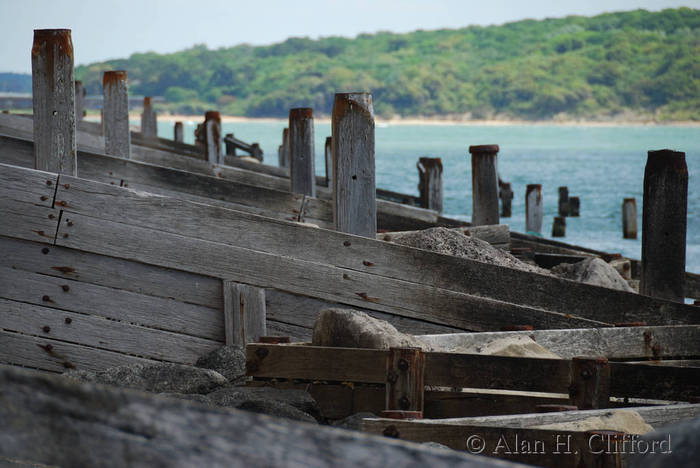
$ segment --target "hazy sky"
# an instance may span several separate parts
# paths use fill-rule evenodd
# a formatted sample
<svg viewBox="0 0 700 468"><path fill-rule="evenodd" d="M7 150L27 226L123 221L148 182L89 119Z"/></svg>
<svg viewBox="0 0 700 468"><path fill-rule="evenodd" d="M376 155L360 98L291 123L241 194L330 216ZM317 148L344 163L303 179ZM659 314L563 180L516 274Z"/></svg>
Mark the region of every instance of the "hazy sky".
<svg viewBox="0 0 700 468"><path fill-rule="evenodd" d="M497 24L528 18L560 17L573 14L592 15L603 12L638 9L659 10L663 8L685 6L700 8L700 0L405 0L305 0L301 1L289 0L238 1L232 0L111 0L0 0L0 71L31 72L30 53L34 28L71 28L77 65L115 58L124 58L135 52L174 52L202 42L213 48L243 43L268 44L281 41L292 36L316 37L334 35L351 37L364 32L388 31L405 32L420 29L455 28L476 24L482 25Z"/></svg>

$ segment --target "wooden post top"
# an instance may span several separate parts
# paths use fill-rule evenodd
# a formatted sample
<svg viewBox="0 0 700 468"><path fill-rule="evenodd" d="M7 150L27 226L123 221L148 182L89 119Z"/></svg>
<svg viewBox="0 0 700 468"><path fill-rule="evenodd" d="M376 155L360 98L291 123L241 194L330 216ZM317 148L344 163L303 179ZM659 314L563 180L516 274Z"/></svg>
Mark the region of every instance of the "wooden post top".
<svg viewBox="0 0 700 468"><path fill-rule="evenodd" d="M354 108L355 108L365 112L369 118L374 119L374 112L371 93L363 92L353 92L349 93L336 93L334 98L333 113L333 118L341 118Z"/></svg>
<svg viewBox="0 0 700 468"><path fill-rule="evenodd" d="M151 98L150 96L146 96L145 98L144 96L143 106L144 108L152 106L151 105Z"/></svg>
<svg viewBox="0 0 700 468"><path fill-rule="evenodd" d="M292 108L289 112L289 120L295 119L293 120L300 119L313 119L313 108Z"/></svg>
<svg viewBox="0 0 700 468"><path fill-rule="evenodd" d="M221 117L219 112L217 111L206 111L205 114L205 121L214 120L220 122L221 122Z"/></svg>
<svg viewBox="0 0 700 468"><path fill-rule="evenodd" d="M111 71L105 71L103 74L103 86L110 84L114 84L123 81L127 80L127 70L113 70Z"/></svg>
<svg viewBox="0 0 700 468"><path fill-rule="evenodd" d="M32 50L32 55L38 55L40 52L39 48L43 45L51 45L56 47L59 52L73 57L73 47L71 33L71 29L35 29Z"/></svg>
<svg viewBox="0 0 700 468"><path fill-rule="evenodd" d="M437 167L441 173L443 169L441 158L421 157L419 159L419 164L426 168L430 168Z"/></svg>
<svg viewBox="0 0 700 468"><path fill-rule="evenodd" d="M473 145L469 147L469 154L494 154L499 152L499 146L496 144L488 144L486 145Z"/></svg>
<svg viewBox="0 0 700 468"><path fill-rule="evenodd" d="M667 149L663 149L661 150L652 150L648 151L648 158L646 166L647 170L655 171L670 167L674 170L687 173L687 168L685 158L685 152L680 152Z"/></svg>
<svg viewBox="0 0 700 468"><path fill-rule="evenodd" d="M526 189L526 194L529 194L531 191L536 190L541 191L542 187L542 185L540 184L527 184Z"/></svg>

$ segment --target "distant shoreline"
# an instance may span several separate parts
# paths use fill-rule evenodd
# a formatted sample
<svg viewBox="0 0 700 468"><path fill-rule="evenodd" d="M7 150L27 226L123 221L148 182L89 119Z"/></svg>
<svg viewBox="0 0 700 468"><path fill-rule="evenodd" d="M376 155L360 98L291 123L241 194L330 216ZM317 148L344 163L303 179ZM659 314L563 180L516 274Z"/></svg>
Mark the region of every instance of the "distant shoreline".
<svg viewBox="0 0 700 468"><path fill-rule="evenodd" d="M584 120L541 120L537 121L498 119L468 120L445 117L407 117L403 118L382 119L378 118L374 121L379 125L393 125L398 126L402 125L469 126L515 126L519 125L538 126L552 126L619 127L623 126L654 127L672 126L685 127L700 127L700 121L675 121L663 122L635 120L614 120L606 121ZM289 120L283 118L265 117L260 118L237 116L230 116L222 115L222 123L285 123ZM173 122L177 121L188 122L203 122L203 115L158 114L159 121ZM314 118L317 123L330 124L330 116ZM140 120L140 113L131 112L130 120ZM99 122L99 117L95 115L89 115L85 119Z"/></svg>

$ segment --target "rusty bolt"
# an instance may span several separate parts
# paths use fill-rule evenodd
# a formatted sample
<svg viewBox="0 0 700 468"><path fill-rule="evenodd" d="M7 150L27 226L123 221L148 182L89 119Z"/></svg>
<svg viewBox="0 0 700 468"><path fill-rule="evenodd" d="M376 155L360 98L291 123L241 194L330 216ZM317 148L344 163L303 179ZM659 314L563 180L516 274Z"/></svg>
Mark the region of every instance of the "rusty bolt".
<svg viewBox="0 0 700 468"><path fill-rule="evenodd" d="M406 371L409 369L409 362L402 358L398 360L398 367L400 370L405 372Z"/></svg>
<svg viewBox="0 0 700 468"><path fill-rule="evenodd" d="M410 407L411 403L407 396L405 395L400 398L398 403L402 410L408 410Z"/></svg>
<svg viewBox="0 0 700 468"><path fill-rule="evenodd" d="M65 319L65 323L67 324L71 324L72 323L72 319L70 317L66 317Z"/></svg>
<svg viewBox="0 0 700 468"><path fill-rule="evenodd" d="M364 262L363 260L363 265L370 267L368 266L374 266L374 263L370 262L365 260Z"/></svg>
<svg viewBox="0 0 700 468"><path fill-rule="evenodd" d="M51 299L48 295L44 295L42 298L42 301L47 302L51 301Z"/></svg>
<svg viewBox="0 0 700 468"><path fill-rule="evenodd" d="M263 347L256 349L256 355L259 359L263 359L269 354L269 350L266 348L261 348Z"/></svg>
<svg viewBox="0 0 700 468"><path fill-rule="evenodd" d="M47 180L46 183L47 186L51 186L52 185L52 181L51 180Z"/></svg>
<svg viewBox="0 0 700 468"><path fill-rule="evenodd" d="M62 285L61 287L64 292L68 292L70 289L69 285Z"/></svg>
<svg viewBox="0 0 700 468"><path fill-rule="evenodd" d="M59 201L56 203L60 206L64 206L63 207L67 206L67 202L62 200L60 201Z"/></svg>
<svg viewBox="0 0 700 468"><path fill-rule="evenodd" d="M55 219L55 215L51 214L49 214L48 217L48 219Z"/></svg>
<svg viewBox="0 0 700 468"><path fill-rule="evenodd" d="M345 241L344 240L343 245L347 247L351 246L351 242L349 241Z"/></svg>
<svg viewBox="0 0 700 468"><path fill-rule="evenodd" d="M50 332L50 327L48 326L43 326L42 329L43 332L48 333Z"/></svg>
<svg viewBox="0 0 700 468"><path fill-rule="evenodd" d="M68 233L64 233L63 236L63 238L68 238L69 236L69 234Z"/></svg>
<svg viewBox="0 0 700 468"><path fill-rule="evenodd" d="M70 188L70 184L64 184L64 186L67 190L68 189Z"/></svg>
<svg viewBox="0 0 700 468"><path fill-rule="evenodd" d="M394 371L390 369L387 374L387 381L391 384L395 384L398 379L398 375Z"/></svg>
<svg viewBox="0 0 700 468"><path fill-rule="evenodd" d="M43 195L39 198L43 201L45 201L49 198L48 197Z"/></svg>
<svg viewBox="0 0 700 468"><path fill-rule="evenodd" d="M399 438L400 434L395 425L389 425L384 429L383 434L386 437L395 438Z"/></svg>
<svg viewBox="0 0 700 468"><path fill-rule="evenodd" d="M345 274L343 274L343 279L346 280L350 279L349 275Z"/></svg>
<svg viewBox="0 0 700 468"><path fill-rule="evenodd" d="M44 254L48 254L50 251L50 249L46 247L42 248L42 253Z"/></svg>
<svg viewBox="0 0 700 468"><path fill-rule="evenodd" d="M69 220L67 222L68 227L69 226L73 226L73 222Z"/></svg>

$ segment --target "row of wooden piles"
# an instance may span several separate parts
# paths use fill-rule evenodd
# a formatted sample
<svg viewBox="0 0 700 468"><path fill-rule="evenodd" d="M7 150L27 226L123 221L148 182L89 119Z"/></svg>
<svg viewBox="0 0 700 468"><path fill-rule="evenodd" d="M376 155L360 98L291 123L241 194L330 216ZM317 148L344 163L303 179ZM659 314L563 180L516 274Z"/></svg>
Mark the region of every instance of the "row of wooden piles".
<svg viewBox="0 0 700 468"><path fill-rule="evenodd" d="M699 415L700 405L670 405L672 401L693 402L700 393L698 309L677 299L697 292L692 275L643 259L640 270L654 294L637 295L406 247L376 239L377 232L445 226L487 239L506 250L513 244L549 257L595 256L601 253L509 232L505 226L473 227L442 217L438 211L377 199L374 178L374 124L370 94L336 94L331 138L332 176L328 187L316 186L308 155L303 188L294 188L299 173L223 157L214 113L204 123L205 144L200 147L129 132L125 74L105 74L105 91L105 115L102 131L76 119L70 30L36 31L33 49L34 118L0 114L0 202L3 220L0 237L0 362L56 373L69 369L98 370L121 364L159 362L192 364L198 357L225 344L246 344L252 384L308 388L331 420L365 410L399 418L365 421L365 431L407 440L433 440L464 451L469 435L481 433L489 445L502 432L523 437L553 437L556 433L530 427L544 422L569 421L611 406L655 405L637 409L659 425ZM308 340L319 310L332 306L358 309L413 334L443 334L433 339L458 344L524 333L560 352L561 360L426 352L414 349L373 350L317 347L279 342ZM620 462L622 454L573 450L565 456L482 453L547 466L573 466ZM649 162L680 171L677 155L655 152ZM582 449L591 434L569 430L575 448ZM314 140L302 111L299 142ZM665 261L682 247L666 242ZM324 458L329 466L344 461L340 453ZM495 155L493 148L471 147L474 153ZM534 415L536 409L577 410ZM291 162L298 152L290 139ZM15 430L33 434L30 425ZM443 423L440 418L467 418Z"/></svg>

